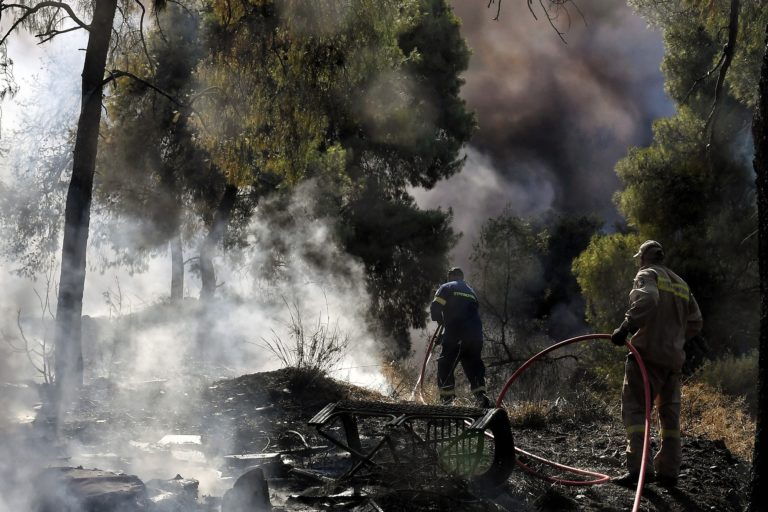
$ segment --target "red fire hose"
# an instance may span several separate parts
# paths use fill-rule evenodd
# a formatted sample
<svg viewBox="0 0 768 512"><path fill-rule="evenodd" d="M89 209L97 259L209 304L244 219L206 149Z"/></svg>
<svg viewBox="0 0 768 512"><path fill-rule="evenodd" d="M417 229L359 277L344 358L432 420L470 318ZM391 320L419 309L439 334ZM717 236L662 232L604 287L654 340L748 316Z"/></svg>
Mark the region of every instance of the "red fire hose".
<svg viewBox="0 0 768 512"><path fill-rule="evenodd" d="M525 464L517 460L518 466L527 473L547 481L564 485L580 486L601 484L610 481L610 477L603 474L563 465L532 454L516 447L516 452L543 463L571 473L596 477L592 480L574 480L560 479L540 474ZM501 407L504 398L511 384L533 363L548 353L573 343L596 339L611 339L610 334L590 334L567 339L551 346L541 351L532 357L517 369L509 378L502 389L496 401L496 407ZM647 454L649 448L650 418L651 411L650 388L646 369L641 357L631 343L627 341L626 346L634 356L637 362L644 382L645 412L643 454ZM645 478L647 462L647 457L643 455L632 512L638 512ZM417 385L421 386L419 392L420 398L423 404L423 385L426 366L431 355L432 347L442 326L439 326L432 337L428 346Z"/></svg>
<svg viewBox="0 0 768 512"><path fill-rule="evenodd" d="M424 358L419 377L414 388L414 393L417 387L418 388L419 398L422 403L426 403L423 396L424 378L426 367L430 359L435 342L444 329L443 324L438 324L438 326L431 337L426 350ZM413 398L413 393L412 391L411 398Z"/></svg>

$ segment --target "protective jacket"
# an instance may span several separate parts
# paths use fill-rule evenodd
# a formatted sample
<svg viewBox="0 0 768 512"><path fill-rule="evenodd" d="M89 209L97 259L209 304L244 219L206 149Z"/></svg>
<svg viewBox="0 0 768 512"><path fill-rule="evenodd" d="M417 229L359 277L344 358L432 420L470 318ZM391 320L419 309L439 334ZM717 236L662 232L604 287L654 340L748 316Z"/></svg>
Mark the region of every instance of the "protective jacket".
<svg viewBox="0 0 768 512"><path fill-rule="evenodd" d="M448 282L440 286L430 307L431 316L432 320L445 325L446 334L457 331L462 337L482 339L482 325L478 310L478 300L474 290L462 280Z"/></svg>
<svg viewBox="0 0 768 512"><path fill-rule="evenodd" d="M443 324L445 328L440 355L438 359L438 385L443 403L450 403L455 395L455 380L454 373L456 366L460 363L470 384L471 392L477 396L482 395L487 402L485 382L485 367L481 357L483 345L482 323L478 310L478 301L475 292L462 280L446 282L438 290L430 307L432 320Z"/></svg>
<svg viewBox="0 0 768 512"><path fill-rule="evenodd" d="M637 330L631 341L646 363L680 372L685 360L684 344L686 340L699 332L703 324L701 312L695 299L684 280L669 269L662 265L655 264L642 267L637 274L629 297L630 307L625 316L625 325L632 331Z"/></svg>

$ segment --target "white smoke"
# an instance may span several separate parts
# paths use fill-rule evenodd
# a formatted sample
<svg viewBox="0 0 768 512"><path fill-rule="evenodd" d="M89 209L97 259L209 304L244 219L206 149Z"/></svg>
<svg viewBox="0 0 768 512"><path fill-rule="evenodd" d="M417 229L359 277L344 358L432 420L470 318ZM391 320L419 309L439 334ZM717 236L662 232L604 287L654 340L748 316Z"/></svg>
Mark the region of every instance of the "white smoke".
<svg viewBox="0 0 768 512"><path fill-rule="evenodd" d="M482 224L489 218L501 214L507 205L515 215L522 216L536 216L551 209L555 196L552 180L546 167L538 163L516 162L513 169L498 169L488 156L471 147L466 150L466 162L461 172L449 179L438 182L436 186L429 190L417 188L409 190L421 208L440 208L453 210L453 228L463 234L453 251L455 264L465 266ZM515 180L506 177L515 174Z"/></svg>
<svg viewBox="0 0 768 512"><path fill-rule="evenodd" d="M310 207L316 193L312 183L296 189L288 210L295 220L295 229L279 231L260 208L246 230L250 245L236 254L219 252L214 261L217 273L217 298L204 306L196 300L201 288L199 277L187 268L183 304L178 308L170 308L170 255L161 249L147 255L143 263L130 269L100 264L116 257L111 248L90 246L83 304L83 344L86 361L86 384L118 386L133 403L111 403L115 409L144 408L148 416L156 416L157 424L142 432L134 432L135 446L87 446L72 442L66 449L68 463L134 473L145 479L184 473L201 480L201 490L216 491L217 476L197 465L150 454L137 458L136 450L161 438L174 414L201 399L197 393L213 380L280 368L282 364L265 346L264 340L282 340L290 350L297 311L301 314L304 328L310 333L319 327L349 338L350 350L331 370L332 376L385 391L385 382L379 371L378 345L365 323L368 302L363 265L345 255L334 239L333 220L313 217ZM37 47L23 34L10 40L9 54L16 64L15 77L21 88L17 96L3 105L3 147L9 149L0 171L3 187L19 186L17 200L33 196L34 181L26 181L41 170L40 144L25 141L66 141L80 103L79 85L84 43L74 37L54 46ZM53 324L50 312L56 312L56 285L60 264L60 240L47 265L32 279L17 277L18 261L4 259L0 268L0 285L4 291L0 306L0 332L19 344L18 312L27 338L35 344ZM52 460L11 436L0 442L0 512L29 510L30 488L14 484L26 480ZM24 353L14 352L0 341L0 383L13 391L13 403L4 400L0 428L17 428L19 420L31 421L41 378ZM264 272L274 259L259 243L278 240L284 250L275 276ZM132 391L154 386L163 387L161 397L145 403ZM203 231L186 241L186 258L196 255ZM92 216L92 231L103 218ZM16 450L27 452L22 465ZM40 302L51 301L43 315ZM129 236L131 225L126 221L126 233L113 234ZM57 197L63 200L64 186ZM90 417L93 422L109 420ZM125 424L127 432L136 427Z"/></svg>

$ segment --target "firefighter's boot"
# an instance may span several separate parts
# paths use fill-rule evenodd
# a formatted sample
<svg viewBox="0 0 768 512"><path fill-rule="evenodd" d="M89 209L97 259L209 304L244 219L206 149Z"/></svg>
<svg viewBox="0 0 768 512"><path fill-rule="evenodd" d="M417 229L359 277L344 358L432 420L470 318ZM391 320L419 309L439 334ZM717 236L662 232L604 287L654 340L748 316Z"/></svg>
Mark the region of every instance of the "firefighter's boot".
<svg viewBox="0 0 768 512"><path fill-rule="evenodd" d="M475 393L476 403L478 407L483 408L493 408L494 404L484 391L480 391Z"/></svg>

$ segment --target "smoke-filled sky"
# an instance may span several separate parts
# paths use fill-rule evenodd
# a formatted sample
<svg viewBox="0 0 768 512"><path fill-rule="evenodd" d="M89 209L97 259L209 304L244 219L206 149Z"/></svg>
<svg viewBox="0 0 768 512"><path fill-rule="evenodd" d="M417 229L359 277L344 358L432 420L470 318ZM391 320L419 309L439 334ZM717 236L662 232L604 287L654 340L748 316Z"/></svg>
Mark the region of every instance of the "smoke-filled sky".
<svg viewBox="0 0 768 512"><path fill-rule="evenodd" d="M570 4L570 28L564 11L555 23L565 31L566 45L549 25L540 7L535 9L536 20L524 2L503 2L500 19L495 21L496 5L486 10L487 2L451 1L463 24L462 31L473 53L462 91L470 109L476 111L479 127L467 151L467 162L463 172L427 191L413 191L420 206L453 208L455 229L465 234L454 251L454 261L465 266L479 226L488 218L499 214L508 203L517 215L537 215L549 209L578 214L596 214L610 224L620 219L611 199L620 184L613 170L616 162L625 155L628 147L648 145L652 120L673 114L673 106L663 91L663 78L659 68L663 53L661 34L648 28L646 22L621 1L580 0L576 3L583 16Z"/></svg>

